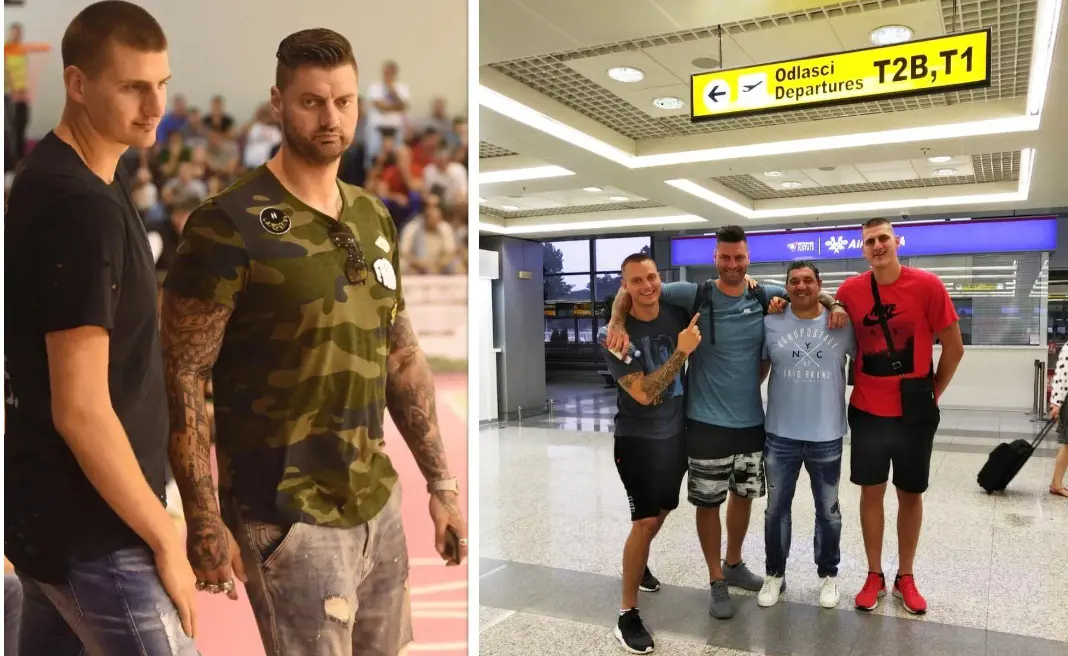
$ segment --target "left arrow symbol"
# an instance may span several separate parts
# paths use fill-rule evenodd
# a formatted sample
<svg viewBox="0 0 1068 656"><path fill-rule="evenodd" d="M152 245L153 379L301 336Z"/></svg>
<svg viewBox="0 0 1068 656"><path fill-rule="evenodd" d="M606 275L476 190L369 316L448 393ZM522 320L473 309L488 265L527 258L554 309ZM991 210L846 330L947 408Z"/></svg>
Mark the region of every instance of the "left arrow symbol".
<svg viewBox="0 0 1068 656"><path fill-rule="evenodd" d="M717 103L719 97L726 95L726 91L719 91L719 85L715 85L710 89L708 93L708 97L712 102Z"/></svg>

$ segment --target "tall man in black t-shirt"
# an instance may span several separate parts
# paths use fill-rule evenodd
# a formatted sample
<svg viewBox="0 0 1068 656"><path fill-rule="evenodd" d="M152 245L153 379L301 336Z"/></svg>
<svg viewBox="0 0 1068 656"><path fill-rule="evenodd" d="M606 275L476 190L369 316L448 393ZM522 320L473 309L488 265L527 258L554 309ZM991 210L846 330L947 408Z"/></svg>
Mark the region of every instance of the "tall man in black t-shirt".
<svg viewBox="0 0 1068 656"><path fill-rule="evenodd" d="M25 588L19 649L22 655L136 654L193 655L195 581L181 538L164 505L168 418L158 326L154 264L147 237L117 165L127 147L150 148L164 107L169 68L166 37L154 18L133 3L110 0L88 6L70 24L61 42L67 100L60 124L25 159L14 181L5 218L6 330L5 554L12 562Z"/></svg>
<svg viewBox="0 0 1068 656"><path fill-rule="evenodd" d="M660 302L661 282L654 260L643 252L626 257L622 265L622 285L630 297L633 306L625 320L633 349L625 353L614 353L604 348L604 356L618 387L614 458L630 504L632 528L624 548L622 598L615 635L625 649L633 653L653 652L653 641L641 620L637 606L637 590L658 591L659 583L647 567L650 545L670 511L678 507L680 487L687 465L684 439L685 409L681 371L689 355L701 341L695 318L689 319L681 310ZM603 345L603 328L599 336Z"/></svg>

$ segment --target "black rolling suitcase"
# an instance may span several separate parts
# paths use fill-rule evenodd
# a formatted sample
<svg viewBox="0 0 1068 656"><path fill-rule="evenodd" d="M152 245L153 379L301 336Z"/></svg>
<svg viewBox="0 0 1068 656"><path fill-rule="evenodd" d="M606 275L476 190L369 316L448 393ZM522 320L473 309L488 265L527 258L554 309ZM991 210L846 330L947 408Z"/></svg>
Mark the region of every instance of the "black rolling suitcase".
<svg viewBox="0 0 1068 656"><path fill-rule="evenodd" d="M1057 421L1049 420L1038 434L1031 442L1021 439L1017 439L1010 443L1003 442L996 447L979 473L977 479L979 485L988 493L1005 490L1008 485L1019 472L1033 453L1035 449L1056 425Z"/></svg>

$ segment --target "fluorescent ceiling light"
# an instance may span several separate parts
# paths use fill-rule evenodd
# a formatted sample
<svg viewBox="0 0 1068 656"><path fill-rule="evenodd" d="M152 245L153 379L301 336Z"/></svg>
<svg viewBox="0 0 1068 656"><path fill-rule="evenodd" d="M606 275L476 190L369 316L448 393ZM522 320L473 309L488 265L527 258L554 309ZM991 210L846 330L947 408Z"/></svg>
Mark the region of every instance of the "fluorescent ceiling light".
<svg viewBox="0 0 1068 656"><path fill-rule="evenodd" d="M557 166L542 166L529 168L505 170L492 172L480 172L478 176L478 184L489 184L558 177L574 175L573 171Z"/></svg>
<svg viewBox="0 0 1068 656"><path fill-rule="evenodd" d="M643 72L639 69L631 67L616 67L608 69L607 73L610 78L618 82L625 83L634 83L642 81L645 77Z"/></svg>
<svg viewBox="0 0 1068 656"><path fill-rule="evenodd" d="M796 181L785 181L780 184L781 188L790 189L794 189L802 187L804 185L800 182Z"/></svg>
<svg viewBox="0 0 1068 656"><path fill-rule="evenodd" d="M504 205L500 208L506 211L515 211L519 210L519 207L514 205Z"/></svg>
<svg viewBox="0 0 1068 656"><path fill-rule="evenodd" d="M1038 129L1040 120L1039 116L1020 116L956 123L807 138L650 155L636 156L560 122L484 86L480 86L478 96L480 105L530 127L631 169L781 155L896 144L1033 131ZM480 180L487 174L480 174Z"/></svg>
<svg viewBox="0 0 1068 656"><path fill-rule="evenodd" d="M657 217L622 219L612 219L567 223L541 224L514 226L502 226L494 224L479 223L479 230L500 234L529 234L559 232L593 231L611 229L638 227L650 227L681 224L706 223L706 219L693 215L678 215Z"/></svg>
<svg viewBox="0 0 1068 656"><path fill-rule="evenodd" d="M958 171L954 168L940 168L933 171L933 174L937 176L948 176L956 174Z"/></svg>
<svg viewBox="0 0 1068 656"><path fill-rule="evenodd" d="M617 202L624 202L629 200L630 199L626 196L614 195L609 197L610 200Z"/></svg>
<svg viewBox="0 0 1068 656"><path fill-rule="evenodd" d="M682 99L675 97L658 97L653 100L652 103L656 108L663 110L678 110L684 107L684 103Z"/></svg>
<svg viewBox="0 0 1068 656"><path fill-rule="evenodd" d="M593 186L589 186L591 187L587 187L583 188L583 191L594 193L602 192L603 190L602 188Z"/></svg>
<svg viewBox="0 0 1068 656"><path fill-rule="evenodd" d="M943 163L948 162L952 160L952 156L935 156L927 158L930 163Z"/></svg>
<svg viewBox="0 0 1068 656"><path fill-rule="evenodd" d="M763 176L770 177L780 177L784 175L784 172L779 170L774 170L770 171L764 172Z"/></svg>
<svg viewBox="0 0 1068 656"><path fill-rule="evenodd" d="M991 194L979 194L960 196L926 197L910 199L848 203L833 205L792 207L771 209L759 209L741 204L692 181L683 179L669 180L665 183L748 219L761 219L857 212L869 212L934 207L1023 201L1028 198L1033 168L1034 149L1023 149L1021 153L1020 172L1017 191Z"/></svg>
<svg viewBox="0 0 1068 656"><path fill-rule="evenodd" d="M1026 115L1040 117L1043 110L1051 72L1055 38L1062 8L1062 0L1039 0L1036 10L1035 23L1027 97Z"/></svg>
<svg viewBox="0 0 1068 656"><path fill-rule="evenodd" d="M912 38L913 34L913 30L907 26L901 25L886 25L875 29L870 33L869 37L872 44L876 46L883 46L906 42Z"/></svg>

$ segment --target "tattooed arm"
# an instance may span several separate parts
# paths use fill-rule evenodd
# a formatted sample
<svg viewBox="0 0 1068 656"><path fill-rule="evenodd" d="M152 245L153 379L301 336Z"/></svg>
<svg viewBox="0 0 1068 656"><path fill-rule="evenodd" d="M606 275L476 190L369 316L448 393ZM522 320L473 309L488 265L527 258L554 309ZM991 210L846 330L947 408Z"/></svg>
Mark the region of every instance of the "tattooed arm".
<svg viewBox="0 0 1068 656"><path fill-rule="evenodd" d="M205 397L205 389L221 347L231 309L217 302L185 298L164 290L162 301L161 326L165 378L170 414L170 436L169 453L172 470L182 498L188 528L187 545L190 561L200 580L218 583L230 580L231 559L238 556L232 537L221 520L211 468L212 429Z"/></svg>
<svg viewBox="0 0 1068 656"><path fill-rule="evenodd" d="M391 417L412 453L419 468L428 483L451 479L436 414L435 390L432 373L424 355L418 345L407 311L399 311L391 330L391 347L387 362L386 400ZM443 558L447 558L446 541L447 526L455 529L461 540L458 557L451 564L459 564L467 555L467 527L462 515L457 493L450 490L438 490L430 494L430 513L435 529L435 548Z"/></svg>
<svg viewBox="0 0 1068 656"><path fill-rule="evenodd" d="M400 311L391 330L391 348L387 363L386 401L391 417L410 449L419 468L428 483L451 478L437 421L434 383L431 371L423 353L418 344L407 311Z"/></svg>
<svg viewBox="0 0 1068 656"><path fill-rule="evenodd" d="M618 385L640 404L645 405L658 405L661 401L661 396L682 369L688 357L687 353L679 349L659 368L648 374L637 372L624 376L617 381Z"/></svg>

